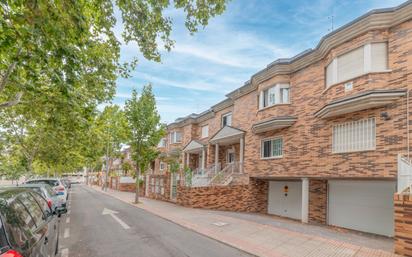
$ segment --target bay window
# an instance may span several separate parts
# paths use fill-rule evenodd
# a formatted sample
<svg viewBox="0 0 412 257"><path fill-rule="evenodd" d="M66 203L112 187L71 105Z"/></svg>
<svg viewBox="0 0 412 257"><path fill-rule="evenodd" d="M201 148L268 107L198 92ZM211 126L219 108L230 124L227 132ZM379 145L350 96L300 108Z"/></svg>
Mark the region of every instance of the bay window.
<svg viewBox="0 0 412 257"><path fill-rule="evenodd" d="M278 104L284 104L289 103L290 99L289 88L289 84L276 84L276 85L269 88L265 89L260 92L259 101L259 109L260 109Z"/></svg>
<svg viewBox="0 0 412 257"><path fill-rule="evenodd" d="M350 51L335 58L325 67L326 85L327 87L371 72L378 72L387 71L388 67L388 59L387 42L381 42L379 43L370 43Z"/></svg>

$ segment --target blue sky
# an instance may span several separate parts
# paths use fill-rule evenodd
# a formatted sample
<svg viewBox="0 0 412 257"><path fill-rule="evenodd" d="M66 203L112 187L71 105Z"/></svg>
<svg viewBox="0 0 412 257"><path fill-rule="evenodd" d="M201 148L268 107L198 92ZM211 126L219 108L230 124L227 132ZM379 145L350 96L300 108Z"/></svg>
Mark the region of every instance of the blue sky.
<svg viewBox="0 0 412 257"><path fill-rule="evenodd" d="M129 79L117 79L117 93L113 103L122 105L130 96L133 87L140 91L144 84L152 83L159 111L163 122L171 122L177 118L195 112L201 112L225 98L225 94L241 86L255 73L276 59L291 57L306 49L315 47L321 38L330 31L331 21L329 17L333 14L335 29L347 23L372 9L395 6L401 4L403 0L273 0L234 0L229 3L224 14L211 20L208 26L191 36L184 27L184 15L182 11L171 10L166 13L174 20L174 30L171 37L177 42L171 52L162 51L162 62L158 63L145 60L138 52L136 45L123 45L121 49L121 58L126 61L136 54L139 58L139 64Z"/></svg>

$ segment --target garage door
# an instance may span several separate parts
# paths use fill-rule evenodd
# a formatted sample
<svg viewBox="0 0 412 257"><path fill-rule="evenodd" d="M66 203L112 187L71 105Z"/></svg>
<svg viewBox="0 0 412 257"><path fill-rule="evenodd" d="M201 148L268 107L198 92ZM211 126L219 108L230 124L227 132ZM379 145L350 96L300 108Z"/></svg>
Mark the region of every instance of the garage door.
<svg viewBox="0 0 412 257"><path fill-rule="evenodd" d="M388 236L394 236L393 197L396 186L395 182L379 181L338 181L329 181L329 199L328 220L329 224L341 227Z"/></svg>
<svg viewBox="0 0 412 257"><path fill-rule="evenodd" d="M301 211L302 187L301 182L295 181L270 181L269 184L268 207L268 213L291 218L296 219L301 219Z"/></svg>

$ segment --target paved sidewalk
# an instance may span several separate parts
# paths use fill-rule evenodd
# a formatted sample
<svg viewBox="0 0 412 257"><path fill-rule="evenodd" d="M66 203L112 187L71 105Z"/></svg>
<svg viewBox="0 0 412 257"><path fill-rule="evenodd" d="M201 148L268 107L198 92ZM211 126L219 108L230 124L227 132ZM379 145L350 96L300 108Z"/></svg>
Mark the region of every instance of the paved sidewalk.
<svg viewBox="0 0 412 257"><path fill-rule="evenodd" d="M142 203L135 205L140 208L187 228L257 256L278 257L282 256L299 257L306 256L310 257L331 256L347 257L352 256L362 257L371 256L398 256L392 253L392 240L387 238L370 236L353 233L336 231L328 227L306 225L285 219L256 214L236 213L207 210L187 208L170 203L140 197ZM93 188L130 204L134 201L134 194L130 193L111 190L104 192L98 187L93 186Z"/></svg>

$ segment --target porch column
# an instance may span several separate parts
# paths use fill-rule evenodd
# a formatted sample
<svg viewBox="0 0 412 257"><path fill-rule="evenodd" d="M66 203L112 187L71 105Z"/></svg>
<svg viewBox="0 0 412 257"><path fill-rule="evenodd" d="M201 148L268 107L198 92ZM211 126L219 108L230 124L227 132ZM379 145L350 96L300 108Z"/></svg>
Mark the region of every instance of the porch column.
<svg viewBox="0 0 412 257"><path fill-rule="evenodd" d="M240 151L239 156L240 154L239 162L240 160L239 167L239 171L242 175L243 171L244 155L244 139L242 136L240 139Z"/></svg>
<svg viewBox="0 0 412 257"><path fill-rule="evenodd" d="M215 147L215 172L218 172L218 168L219 156L219 146L216 142Z"/></svg>
<svg viewBox="0 0 412 257"><path fill-rule="evenodd" d="M301 221L304 223L308 223L309 209L309 179L307 178L302 178L302 210L301 215L302 213Z"/></svg>
<svg viewBox="0 0 412 257"><path fill-rule="evenodd" d="M205 159L206 155L205 157L206 153L204 146L202 149L202 161L201 166L202 172L204 171L206 164L205 166L206 157Z"/></svg>
<svg viewBox="0 0 412 257"><path fill-rule="evenodd" d="M182 152L182 160L183 170L185 167L185 159L186 161L185 156L185 152Z"/></svg>

